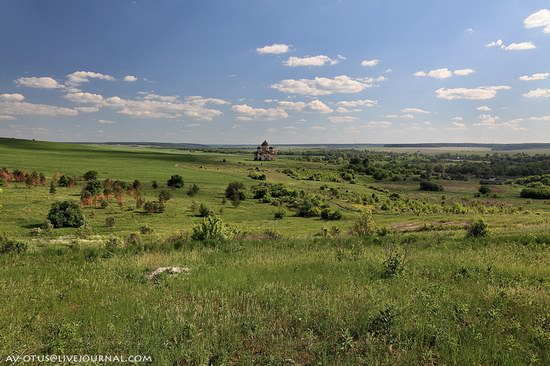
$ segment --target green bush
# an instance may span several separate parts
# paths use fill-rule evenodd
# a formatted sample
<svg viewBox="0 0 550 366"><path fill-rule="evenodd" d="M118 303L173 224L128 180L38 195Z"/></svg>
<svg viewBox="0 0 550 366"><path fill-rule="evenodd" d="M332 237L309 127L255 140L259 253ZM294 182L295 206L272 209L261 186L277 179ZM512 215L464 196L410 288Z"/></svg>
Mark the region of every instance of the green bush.
<svg viewBox="0 0 550 366"><path fill-rule="evenodd" d="M491 188L487 185L481 185L478 190L479 193L483 195L487 195L487 194L491 193Z"/></svg>
<svg viewBox="0 0 550 366"><path fill-rule="evenodd" d="M165 206L163 202L155 201L148 201L144 203L143 207L146 212L150 214L155 213L160 213L164 212Z"/></svg>
<svg viewBox="0 0 550 366"><path fill-rule="evenodd" d="M229 236L229 231L223 220L218 217L213 215L207 217L200 223L193 227L191 238L195 240L205 241L206 240L226 240Z"/></svg>
<svg viewBox="0 0 550 366"><path fill-rule="evenodd" d="M88 181L92 180L96 180L98 177L98 172L94 170L89 170L91 171L87 171L83 176L84 180Z"/></svg>
<svg viewBox="0 0 550 366"><path fill-rule="evenodd" d="M283 210L281 209L274 212L274 218L278 220L280 220L284 218L286 214L287 213Z"/></svg>
<svg viewBox="0 0 550 366"><path fill-rule="evenodd" d="M172 193L168 190L167 189L163 189L159 192L158 199L159 197L159 202L165 202L169 201L172 197Z"/></svg>
<svg viewBox="0 0 550 366"><path fill-rule="evenodd" d="M487 236L489 232L488 229L488 224L482 219L478 219L470 224L467 229L468 236L471 237L483 237Z"/></svg>
<svg viewBox="0 0 550 366"><path fill-rule="evenodd" d="M429 181L421 181L420 184L420 190L425 191L444 191L444 189L442 185L438 183Z"/></svg>
<svg viewBox="0 0 550 366"><path fill-rule="evenodd" d="M342 213L338 210L334 210L327 208L325 208L321 213L321 218L324 220L340 220L342 217Z"/></svg>
<svg viewBox="0 0 550 366"><path fill-rule="evenodd" d="M550 199L550 188L544 187L538 187L536 188L526 188L522 190L520 194L522 198L539 199Z"/></svg>
<svg viewBox="0 0 550 366"><path fill-rule="evenodd" d="M199 188L196 184L192 184L189 188L187 192L187 194L189 197L193 197L199 192Z"/></svg>
<svg viewBox="0 0 550 366"><path fill-rule="evenodd" d="M378 230L378 227L374 221L372 217L372 213L368 210L364 210L361 214L359 218L351 229L351 234L357 236L367 236L376 234Z"/></svg>
<svg viewBox="0 0 550 366"><path fill-rule="evenodd" d="M27 244L14 240L11 239L3 235L0 235L0 254L13 253L21 253L27 250Z"/></svg>
<svg viewBox="0 0 550 366"><path fill-rule="evenodd" d="M212 210L210 209L205 205L201 203L199 207L198 216L201 217L206 217L210 216L214 214Z"/></svg>
<svg viewBox="0 0 550 366"><path fill-rule="evenodd" d="M53 203L49 212L47 218L52 224L55 228L68 227L82 227L85 223L85 219L81 209L78 203L70 200L65 201Z"/></svg>
<svg viewBox="0 0 550 366"><path fill-rule="evenodd" d="M184 181L182 176L178 175L173 175L169 178L167 182L167 186L171 188L182 188L184 185Z"/></svg>
<svg viewBox="0 0 550 366"><path fill-rule="evenodd" d="M231 182L233 183L229 183L225 191L225 197L231 199L232 201L235 200L242 201L240 200L245 200L246 197L245 188L244 184L240 182Z"/></svg>

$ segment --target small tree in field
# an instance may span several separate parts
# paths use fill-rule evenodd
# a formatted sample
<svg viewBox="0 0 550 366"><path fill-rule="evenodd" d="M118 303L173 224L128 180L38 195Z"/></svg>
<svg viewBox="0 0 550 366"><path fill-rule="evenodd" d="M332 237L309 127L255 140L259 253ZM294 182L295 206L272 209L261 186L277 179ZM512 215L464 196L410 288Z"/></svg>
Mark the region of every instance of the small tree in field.
<svg viewBox="0 0 550 366"><path fill-rule="evenodd" d="M80 207L78 203L74 201L67 200L65 201L53 203L51 208L48 214L47 219L51 222L53 226L57 228L64 227L80 227L84 225L85 221L84 216Z"/></svg>
<svg viewBox="0 0 550 366"><path fill-rule="evenodd" d="M151 183L151 185L153 189L158 189L159 187L159 186L156 180L153 180Z"/></svg>
<svg viewBox="0 0 550 366"><path fill-rule="evenodd" d="M49 193L53 195L56 194L56 187L53 181L50 184L50 186Z"/></svg>
<svg viewBox="0 0 550 366"><path fill-rule="evenodd" d="M182 188L184 185L184 181L182 176L178 175L172 175L169 180L168 178L167 185L167 186L174 189L178 188Z"/></svg>
<svg viewBox="0 0 550 366"><path fill-rule="evenodd" d="M163 202L163 203L168 201L172 198L172 194L169 190L163 189L159 192L159 202Z"/></svg>
<svg viewBox="0 0 550 366"><path fill-rule="evenodd" d="M225 193L226 198L229 198L234 207L238 207L239 206L241 201L245 200L246 196L245 191L245 187L243 183L239 182L231 182L227 187Z"/></svg>
<svg viewBox="0 0 550 366"><path fill-rule="evenodd" d="M468 227L467 232L467 236L472 237L484 237L488 235L489 234L488 225L485 220L481 219L478 219L470 224Z"/></svg>
<svg viewBox="0 0 550 366"><path fill-rule="evenodd" d="M90 171L85 172L83 176L84 180L88 181L92 180L96 180L98 177L98 172L94 170L90 170Z"/></svg>
<svg viewBox="0 0 550 366"><path fill-rule="evenodd" d="M478 190L479 193L483 195L487 195L487 194L491 193L491 188L487 185L481 185Z"/></svg>
<svg viewBox="0 0 550 366"><path fill-rule="evenodd" d="M378 227L374 221L372 215L371 211L365 209L361 214L359 218L355 223L351 230L351 233L356 236L366 236L373 235L378 231Z"/></svg>
<svg viewBox="0 0 550 366"><path fill-rule="evenodd" d="M199 187L195 184L194 184L190 186L187 192L187 195L190 197L194 197L199 191Z"/></svg>

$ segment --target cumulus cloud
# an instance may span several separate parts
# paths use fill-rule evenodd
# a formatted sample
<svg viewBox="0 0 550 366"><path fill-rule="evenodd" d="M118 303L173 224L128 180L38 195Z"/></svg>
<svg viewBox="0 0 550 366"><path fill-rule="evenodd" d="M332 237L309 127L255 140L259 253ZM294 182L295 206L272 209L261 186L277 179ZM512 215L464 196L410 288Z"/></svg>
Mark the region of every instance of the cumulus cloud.
<svg viewBox="0 0 550 366"><path fill-rule="evenodd" d="M271 108L267 109L261 108L254 108L249 106L245 104L235 105L231 108L234 112L238 114L237 119L246 121L249 120L271 120L284 119L289 117L288 113L284 109L280 108Z"/></svg>
<svg viewBox="0 0 550 366"><path fill-rule="evenodd" d="M454 100L484 100L491 99L496 97L498 91L503 90L508 90L512 88L508 86L482 86L484 87L470 88L441 88L435 91L436 97L441 99Z"/></svg>
<svg viewBox="0 0 550 366"><path fill-rule="evenodd" d="M278 104L279 107L286 110L292 110L304 112L332 113L333 109L328 106L324 103L319 100L314 100L308 103L303 102L283 101L279 101Z"/></svg>
<svg viewBox="0 0 550 366"><path fill-rule="evenodd" d="M366 59L361 62L361 66L366 67L373 67L377 66L380 62L380 60L378 59L374 59L370 60Z"/></svg>
<svg viewBox="0 0 550 366"><path fill-rule="evenodd" d="M453 76L468 76L476 71L472 69L466 69L450 70L447 68L441 68L426 72L424 71L418 71L413 75L420 77L430 77L440 79L444 79L449 78Z"/></svg>
<svg viewBox="0 0 550 366"><path fill-rule="evenodd" d="M290 46L285 44L278 44L276 43L271 45L267 45L263 47L257 48L256 51L260 54L281 54L288 53L290 50Z"/></svg>
<svg viewBox="0 0 550 366"><path fill-rule="evenodd" d="M546 115L544 116L532 117L528 118L533 121L541 121L550 122L550 115Z"/></svg>
<svg viewBox="0 0 550 366"><path fill-rule="evenodd" d="M135 76L131 75L126 75L123 79L123 81L128 82L134 82L138 80L139 79Z"/></svg>
<svg viewBox="0 0 550 366"><path fill-rule="evenodd" d="M550 73L537 73L530 75L526 75L519 77L519 80L526 81L535 81L544 80L548 78L549 75L550 77Z"/></svg>
<svg viewBox="0 0 550 366"><path fill-rule="evenodd" d="M379 129L383 129L391 127L392 123L387 121L372 121L365 123L365 128Z"/></svg>
<svg viewBox="0 0 550 366"><path fill-rule="evenodd" d="M451 120L451 124L449 128L450 129L457 130L461 130L466 129L466 124L463 122L461 117L458 117L461 119L454 118Z"/></svg>
<svg viewBox="0 0 550 366"><path fill-rule="evenodd" d="M478 111L491 111L491 108L487 106L480 106L476 108Z"/></svg>
<svg viewBox="0 0 550 366"><path fill-rule="evenodd" d="M499 125L500 117L491 115L489 114L483 114L479 116L479 122L475 123L474 126L479 126L489 128L495 128L499 127Z"/></svg>
<svg viewBox="0 0 550 366"><path fill-rule="evenodd" d="M50 77L21 77L13 82L19 86L34 88L53 89L62 88L64 85L59 84L56 80Z"/></svg>
<svg viewBox="0 0 550 366"><path fill-rule="evenodd" d="M61 107L49 105L28 103L29 102L15 101L2 101L1 102L2 98L0 98L0 114L11 115L23 115L46 116L74 116L78 114L78 111L70 108Z"/></svg>
<svg viewBox="0 0 550 366"><path fill-rule="evenodd" d="M95 72L85 71L77 71L67 75L67 85L71 87L77 87L81 84L86 83L90 81L90 79L94 79L110 81L114 81L116 79L109 75Z"/></svg>
<svg viewBox="0 0 550 366"><path fill-rule="evenodd" d="M89 104L99 104L103 102L103 98L101 95L85 92L75 92L73 93L69 93L65 95L64 94L64 98L68 100L76 103Z"/></svg>
<svg viewBox="0 0 550 366"><path fill-rule="evenodd" d="M325 55L320 55L316 56L306 57L299 58L301 57L295 57L293 56L288 58L288 60L284 61L283 64L290 67L311 66L318 66L333 65L338 63L339 61L331 58Z"/></svg>
<svg viewBox="0 0 550 366"><path fill-rule="evenodd" d="M314 79L290 79L282 80L270 86L272 88L285 93L306 95L313 96L328 95L336 93L358 93L367 88L375 86L376 81L382 81L384 78L372 79L374 78L354 79L344 75L343 75L332 78L317 77Z"/></svg>
<svg viewBox="0 0 550 366"><path fill-rule="evenodd" d="M88 106L84 107L75 107L74 109L82 113L93 113L98 112L100 108L97 106Z"/></svg>
<svg viewBox="0 0 550 366"><path fill-rule="evenodd" d="M313 130L317 130L322 131L327 130L327 127L321 126L312 126L308 129Z"/></svg>
<svg viewBox="0 0 550 366"><path fill-rule="evenodd" d="M25 98L23 95L16 93L12 94L0 94L0 102L19 102L24 100Z"/></svg>
<svg viewBox="0 0 550 366"><path fill-rule="evenodd" d="M495 47L508 51L513 51L526 50L535 49L536 47L534 43L530 42L510 43L512 44L506 45L504 44L503 40L500 39L496 41L486 44L486 47Z"/></svg>
<svg viewBox="0 0 550 366"><path fill-rule="evenodd" d="M179 101L179 96L164 96L152 93L148 93L143 96L143 99L148 100L155 100L159 101L175 103Z"/></svg>
<svg viewBox="0 0 550 366"><path fill-rule="evenodd" d="M0 115L0 121L15 120L15 117L14 116L6 115Z"/></svg>
<svg viewBox="0 0 550 366"><path fill-rule="evenodd" d="M352 123L358 120L358 118L357 117L349 116L331 116L330 118L329 116L329 121L334 124L351 123Z"/></svg>
<svg viewBox="0 0 550 366"><path fill-rule="evenodd" d="M394 114L391 114L383 116L386 118L393 119L401 118L402 119L413 119L416 117L412 114L408 113L404 114L398 115Z"/></svg>
<svg viewBox="0 0 550 366"><path fill-rule="evenodd" d="M97 122L100 124L116 124L116 122L111 120L99 119Z"/></svg>
<svg viewBox="0 0 550 366"><path fill-rule="evenodd" d="M528 93L524 94L525 97L530 98L550 98L550 89L537 88L537 89L529 91Z"/></svg>
<svg viewBox="0 0 550 366"><path fill-rule="evenodd" d="M405 108L401 110L403 113L418 114L430 114L431 112L418 108Z"/></svg>
<svg viewBox="0 0 550 366"><path fill-rule="evenodd" d="M546 9L542 9L532 14L524 20L524 24L525 28L543 28L543 32L550 35L550 10Z"/></svg>
<svg viewBox="0 0 550 366"><path fill-rule="evenodd" d="M341 107L348 108L369 107L373 107L378 105L378 100L362 99L361 100L341 101L337 102L336 104Z"/></svg>

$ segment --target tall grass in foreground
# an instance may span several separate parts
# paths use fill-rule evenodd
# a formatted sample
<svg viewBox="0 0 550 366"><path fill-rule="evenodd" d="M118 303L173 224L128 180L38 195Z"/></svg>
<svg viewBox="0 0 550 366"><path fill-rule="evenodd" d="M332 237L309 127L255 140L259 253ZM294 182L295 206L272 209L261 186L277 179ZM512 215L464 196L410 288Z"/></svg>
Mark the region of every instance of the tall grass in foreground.
<svg viewBox="0 0 550 366"><path fill-rule="evenodd" d="M173 246L160 244L109 248L53 246L18 254L0 254L0 354L26 353L151 354L158 365L247 364L272 365L308 364L315 365L546 365L550 363L549 321L547 309L550 305L548 255L549 237L495 236L480 238L449 239L431 232L396 237L392 235L375 239L335 239L252 241L179 242L177 251ZM149 281L146 276L161 266L187 266L191 273Z"/></svg>

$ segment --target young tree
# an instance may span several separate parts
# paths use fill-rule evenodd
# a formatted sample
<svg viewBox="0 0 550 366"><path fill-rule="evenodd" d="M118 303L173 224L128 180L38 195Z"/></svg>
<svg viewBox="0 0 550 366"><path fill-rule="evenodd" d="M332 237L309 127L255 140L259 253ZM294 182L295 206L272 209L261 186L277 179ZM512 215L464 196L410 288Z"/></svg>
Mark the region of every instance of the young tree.
<svg viewBox="0 0 550 366"><path fill-rule="evenodd" d="M199 187L195 184L194 184L190 186L187 192L187 195L190 197L194 197L199 191Z"/></svg>
<svg viewBox="0 0 550 366"><path fill-rule="evenodd" d="M85 221L84 216L80 207L78 203L74 201L67 200L65 201L53 203L49 212L47 218L52 224L55 228L66 227L79 227L84 225Z"/></svg>
<svg viewBox="0 0 550 366"><path fill-rule="evenodd" d="M92 180L96 180L98 177L98 172L94 170L90 170L90 171L85 172L83 176L84 180L88 181Z"/></svg>
<svg viewBox="0 0 550 366"><path fill-rule="evenodd" d="M151 183L152 188L156 190L157 188L158 190L159 186L156 180L153 180Z"/></svg>
<svg viewBox="0 0 550 366"><path fill-rule="evenodd" d="M159 193L159 202L163 202L163 203L168 201L172 198L172 194L169 190L165 189L162 189Z"/></svg>
<svg viewBox="0 0 550 366"><path fill-rule="evenodd" d="M53 181L51 181L50 186L49 193L53 195L56 193L56 187Z"/></svg>
<svg viewBox="0 0 550 366"><path fill-rule="evenodd" d="M184 181L182 176L178 175L173 175L169 178L167 182L167 186L174 189L183 187L184 185Z"/></svg>
<svg viewBox="0 0 550 366"><path fill-rule="evenodd" d="M227 187L225 193L226 198L229 198L234 206L237 207L240 203L240 201L245 200L246 196L245 191L245 187L243 183L239 182L231 182Z"/></svg>

